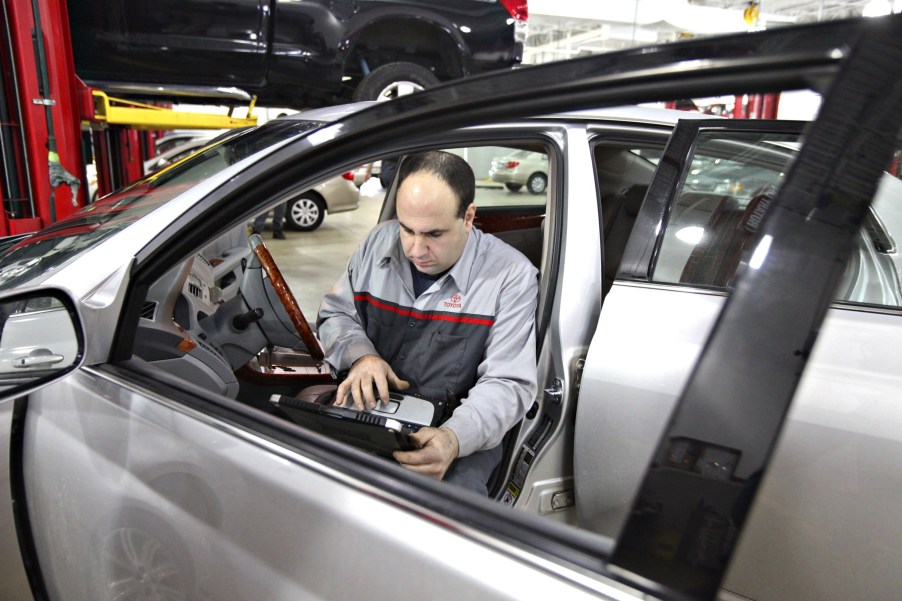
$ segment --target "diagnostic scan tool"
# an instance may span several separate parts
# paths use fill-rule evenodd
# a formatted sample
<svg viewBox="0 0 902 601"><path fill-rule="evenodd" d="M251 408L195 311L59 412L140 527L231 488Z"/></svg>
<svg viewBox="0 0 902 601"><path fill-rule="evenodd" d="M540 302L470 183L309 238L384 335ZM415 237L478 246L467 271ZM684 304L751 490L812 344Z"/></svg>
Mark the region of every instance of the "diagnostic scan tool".
<svg viewBox="0 0 902 601"><path fill-rule="evenodd" d="M358 411L352 408L334 406L335 389L322 393L313 401L280 395L272 395L270 401L279 413L301 425L330 437L385 457L391 457L393 452L399 450L411 450L417 448L408 435L425 426L437 426L444 414L448 402L428 400L414 395L390 392L388 405L383 405L379 401L376 408L368 411Z"/></svg>

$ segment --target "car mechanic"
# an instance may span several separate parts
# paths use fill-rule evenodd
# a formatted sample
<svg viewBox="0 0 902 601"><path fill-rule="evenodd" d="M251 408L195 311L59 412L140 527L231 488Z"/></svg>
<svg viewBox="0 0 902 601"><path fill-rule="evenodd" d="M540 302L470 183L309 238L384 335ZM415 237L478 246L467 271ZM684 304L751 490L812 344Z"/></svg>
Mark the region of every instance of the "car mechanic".
<svg viewBox="0 0 902 601"><path fill-rule="evenodd" d="M337 373L348 372L338 389L335 404L352 404L356 409L375 408L376 396L387 405L389 389L408 390L424 397L461 399L450 418L438 427L424 427L411 436L419 449L395 452L394 459L407 468L487 495L487 483L501 460L503 435L523 417L536 395L535 315L538 291L537 270L521 252L475 227L475 177L467 161L449 152L431 151L409 156L400 164L396 219L377 225L354 252L346 271L322 301L317 324L328 362Z"/></svg>

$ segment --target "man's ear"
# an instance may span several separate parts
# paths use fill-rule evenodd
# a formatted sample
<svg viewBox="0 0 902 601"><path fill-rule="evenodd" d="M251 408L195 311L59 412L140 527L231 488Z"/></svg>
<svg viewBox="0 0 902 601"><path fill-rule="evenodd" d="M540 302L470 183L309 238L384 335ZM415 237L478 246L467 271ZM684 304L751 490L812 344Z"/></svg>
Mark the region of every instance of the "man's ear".
<svg viewBox="0 0 902 601"><path fill-rule="evenodd" d="M469 230L473 225L473 221L475 217L476 211L476 207L475 203L472 203L467 207L464 218L465 222L465 227Z"/></svg>

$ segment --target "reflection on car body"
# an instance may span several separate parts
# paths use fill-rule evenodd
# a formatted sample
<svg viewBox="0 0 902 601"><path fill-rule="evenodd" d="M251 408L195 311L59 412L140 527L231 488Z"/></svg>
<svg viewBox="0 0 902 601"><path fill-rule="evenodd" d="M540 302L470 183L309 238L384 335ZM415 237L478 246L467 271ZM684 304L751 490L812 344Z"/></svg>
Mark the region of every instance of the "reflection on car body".
<svg viewBox="0 0 902 601"><path fill-rule="evenodd" d="M8 249L0 258L0 289L16 292L58 288L73 298L72 331L90 331L81 367L15 401L16 443L3 445L16 474L6 497L16 499L17 523L29 566L40 565L47 598L112 599L155 587L182 598L367 598L394 595L403 581L430 598L705 598L752 599L891 598L902 582L892 566L902 517L893 478L902 449L897 436L900 376L892 361L899 342L899 181L878 171L889 161L902 107L890 93L901 48L902 19L898 18L782 30L600 57L468 82L379 106L300 114L235 135ZM291 196L363 164L432 147L476 156L498 148L541 151L548 159L546 200L479 205L477 225L522 249L541 269L537 324L540 389L534 408L509 436L507 457L488 501L435 482L271 414L269 398L334 380L298 326L299 308L280 286L257 236L246 241L246 221ZM603 106L645 90L677 98L710 75L732 90L746 88L752 62L758 86L794 86L835 74L820 120L813 123L736 122L643 107L571 112L577 91ZM823 215L790 211L807 191L801 179L816 164L836 173L817 182ZM816 154L831 128L875 151ZM842 121L834 93L877 121L866 127ZM778 275L803 282L749 289L743 282ZM866 206L876 196L861 230L843 211ZM537 84L535 107L521 101L525 79ZM703 190L688 177L694 167L713 173ZM389 187L379 219L392 218L395 196ZM891 66L874 60L872 43L892 55ZM846 80L850 73L865 79L872 96ZM826 265L844 268L834 279L822 274ZM834 217L847 226L815 229ZM848 43L857 46L849 55L832 51ZM774 323L790 342L771 334ZM871 101L893 109L869 110ZM535 117L549 107L562 113Z"/></svg>
<svg viewBox="0 0 902 601"><path fill-rule="evenodd" d="M77 339L68 309L52 296L35 296L21 302L0 304L0 388L10 386L20 381L34 379L50 370L58 370L70 368L78 357Z"/></svg>

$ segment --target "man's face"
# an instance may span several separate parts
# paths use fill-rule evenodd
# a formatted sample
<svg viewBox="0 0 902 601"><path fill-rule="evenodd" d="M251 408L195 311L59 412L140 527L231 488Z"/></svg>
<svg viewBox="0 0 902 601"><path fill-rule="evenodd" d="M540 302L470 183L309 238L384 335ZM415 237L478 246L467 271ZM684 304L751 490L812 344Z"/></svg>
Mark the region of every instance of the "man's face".
<svg viewBox="0 0 902 601"><path fill-rule="evenodd" d="M462 254L466 244L468 234L472 228L476 209L475 204L470 204L463 218L457 216L459 198L449 185L431 173L417 172L407 177L399 188L397 195L397 213L400 224L400 237L404 253L420 272L431 275L439 274L452 267Z"/></svg>

